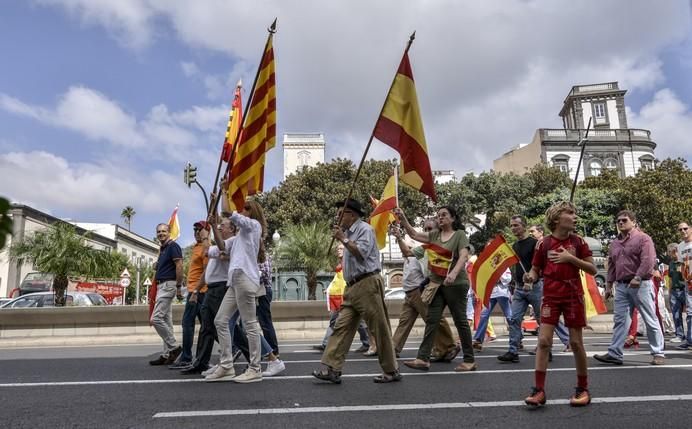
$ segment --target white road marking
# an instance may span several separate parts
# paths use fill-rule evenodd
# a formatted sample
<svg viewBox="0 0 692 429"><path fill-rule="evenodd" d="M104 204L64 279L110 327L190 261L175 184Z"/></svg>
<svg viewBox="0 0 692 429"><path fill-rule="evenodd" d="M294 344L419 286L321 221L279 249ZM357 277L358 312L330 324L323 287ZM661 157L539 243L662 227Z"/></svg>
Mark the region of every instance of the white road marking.
<svg viewBox="0 0 692 429"><path fill-rule="evenodd" d="M0 388L43 387L54 387L100 385L145 384L187 383L204 382L203 378L161 379L137 380L118 380L84 381L50 382L20 383L0 383ZM448 375L465 376L487 374L507 374L534 373L534 368L525 369L503 369L481 370L470 372L438 371L404 373L404 378L414 376L431 376ZM588 371L629 370L683 369L692 368L692 364L687 364L656 366L642 364L641 366L604 366L590 367ZM313 375L296 375L294 376L283 376L265 377L263 381L309 379L314 380ZM343 374L341 378L367 378L379 375L379 373L362 373L358 374ZM575 368L549 368L547 372L574 372Z"/></svg>
<svg viewBox="0 0 692 429"><path fill-rule="evenodd" d="M447 409L501 407L514 407L525 406L524 401L493 401L491 402L476 402L397 404L343 406L291 408L243 409L196 411L162 412L154 414L152 418L172 418L218 416L245 415L290 414L319 413L375 411L405 411L426 409ZM633 396L592 398L592 404L625 403L671 401L684 400L688 401L692 400L692 394L685 394L681 395ZM546 401L548 405L569 405L569 400L559 399Z"/></svg>

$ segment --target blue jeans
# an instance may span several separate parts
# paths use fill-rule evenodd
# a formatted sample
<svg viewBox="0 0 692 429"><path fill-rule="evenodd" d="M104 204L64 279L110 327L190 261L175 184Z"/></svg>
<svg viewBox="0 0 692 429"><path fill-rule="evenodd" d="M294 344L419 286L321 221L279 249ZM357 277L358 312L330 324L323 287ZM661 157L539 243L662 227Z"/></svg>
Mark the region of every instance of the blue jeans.
<svg viewBox="0 0 692 429"><path fill-rule="evenodd" d="M686 339L686 343L688 346L692 346L692 291L688 288L686 295L686 301L687 323L687 327L688 329Z"/></svg>
<svg viewBox="0 0 692 429"><path fill-rule="evenodd" d="M495 298L490 298L489 307L484 308L481 313L478 327L474 336L474 340L483 344L486 332L491 313L497 303L499 304L505 317L507 320L508 325L511 324L512 314L510 306L510 301L508 297L499 297Z"/></svg>
<svg viewBox="0 0 692 429"><path fill-rule="evenodd" d="M272 287L265 287L266 294L258 298L257 314L257 318L263 332L264 339L271 347L274 353L278 355L279 353L278 342L272 318L270 305L273 297Z"/></svg>
<svg viewBox="0 0 692 429"><path fill-rule="evenodd" d="M201 308L203 304L205 295L204 293L198 293L197 302L191 302L190 299L193 294L188 292L187 299L182 320L182 352L179 361L182 362L192 362L192 348L194 340L195 323L195 319L200 320L200 326L202 322L201 313Z"/></svg>
<svg viewBox="0 0 692 429"><path fill-rule="evenodd" d="M239 322L240 314L237 310L230 319L229 322L229 329L231 333L231 338L232 344L242 351L245 356L249 356L248 347L247 335ZM265 356L274 351L272 348L263 336L260 336L261 356Z"/></svg>
<svg viewBox="0 0 692 429"><path fill-rule="evenodd" d="M670 303L675 329L675 336L681 339L685 339L685 333L683 321L683 307L685 306L686 298L686 293L685 289L671 289L670 294ZM688 320L688 328L690 322Z"/></svg>
<svg viewBox="0 0 692 429"><path fill-rule="evenodd" d="M627 282L618 282L615 287L613 337L607 352L613 357L622 361L624 344L630 326L632 313L635 307L639 312L640 320L644 322L651 352L655 356L664 356L664 339L662 330L656 313L655 304L656 299L652 280L642 280L639 288L630 288Z"/></svg>

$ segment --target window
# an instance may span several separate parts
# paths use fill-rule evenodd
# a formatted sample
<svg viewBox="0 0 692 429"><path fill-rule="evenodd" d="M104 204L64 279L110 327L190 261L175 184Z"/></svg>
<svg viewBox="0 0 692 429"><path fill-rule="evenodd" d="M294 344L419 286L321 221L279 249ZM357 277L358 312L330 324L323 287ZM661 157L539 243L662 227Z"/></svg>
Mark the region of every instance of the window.
<svg viewBox="0 0 692 429"><path fill-rule="evenodd" d="M593 103L593 111L594 121L595 125L604 124L608 124L606 105L604 102Z"/></svg>
<svg viewBox="0 0 692 429"><path fill-rule="evenodd" d="M597 159L593 159L588 162L589 171L591 176L596 176L600 175L601 171L602 171L603 165L601 161Z"/></svg>
<svg viewBox="0 0 692 429"><path fill-rule="evenodd" d="M297 155L298 161L298 165L299 167L306 166L309 164L310 158L310 152L306 151L299 151Z"/></svg>
<svg viewBox="0 0 692 429"><path fill-rule="evenodd" d="M607 158L604 162L604 166L606 169L613 170L617 170L618 166L618 162L616 159L612 158Z"/></svg>
<svg viewBox="0 0 692 429"><path fill-rule="evenodd" d="M640 164L640 169L645 171L649 171L654 169L654 158L649 155L645 155L639 158Z"/></svg>
<svg viewBox="0 0 692 429"><path fill-rule="evenodd" d="M556 167L560 169L560 171L567 172L569 172L568 161L569 163L569 157L566 155L557 155L552 158L551 162L553 167Z"/></svg>

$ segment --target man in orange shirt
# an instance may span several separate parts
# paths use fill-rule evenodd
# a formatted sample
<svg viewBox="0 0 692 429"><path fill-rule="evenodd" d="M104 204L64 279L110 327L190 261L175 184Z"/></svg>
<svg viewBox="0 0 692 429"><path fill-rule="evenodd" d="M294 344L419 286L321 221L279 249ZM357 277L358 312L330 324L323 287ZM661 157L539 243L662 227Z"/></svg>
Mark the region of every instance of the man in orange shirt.
<svg viewBox="0 0 692 429"><path fill-rule="evenodd" d="M182 348L182 353L176 362L169 366L170 369L185 369L192 365L192 346L194 341L195 319L199 319L201 324L201 308L207 288L205 284L198 292L196 288L208 262L207 251L210 245L209 238L210 226L206 221L202 220L193 224L194 234L196 242L192 249L189 267L187 277L187 288L188 292L182 322L182 331L183 335Z"/></svg>

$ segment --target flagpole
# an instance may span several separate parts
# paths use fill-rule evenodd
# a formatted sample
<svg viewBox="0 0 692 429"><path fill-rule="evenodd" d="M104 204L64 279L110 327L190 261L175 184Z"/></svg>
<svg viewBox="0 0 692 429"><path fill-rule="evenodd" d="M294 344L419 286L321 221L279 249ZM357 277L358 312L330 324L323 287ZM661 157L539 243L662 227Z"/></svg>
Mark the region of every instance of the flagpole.
<svg viewBox="0 0 692 429"><path fill-rule="evenodd" d="M395 194L396 207L399 207L399 203L398 192L399 188L398 171L398 166L396 162L394 164L393 172L394 176Z"/></svg>
<svg viewBox="0 0 692 429"><path fill-rule="evenodd" d="M364 152L357 169L356 174L349 190L347 198L343 201L346 201L352 197L355 185L359 177L368 152L374 137L376 127L386 105L387 100L396 81L397 73L395 73L389 91L388 91L372 131ZM415 38L415 31L411 34L402 57L407 54ZM327 253L330 253L334 243L335 239L333 236ZM343 210L337 220L337 224L340 224L343 216Z"/></svg>
<svg viewBox="0 0 692 429"><path fill-rule="evenodd" d="M273 35L276 31L277 18L275 18L271 26L267 28L268 35L262 54L252 86L249 97L245 106L243 116L243 122L247 121L248 111L252 104L252 99L261 70L262 60ZM228 175L234 162L239 138L244 128L244 122L238 129L231 151L231 156L226 169L224 176ZM209 214L216 213L220 199L220 196L216 196L212 209L210 208ZM224 192L222 188L220 192ZM218 176L216 180L218 181Z"/></svg>
<svg viewBox="0 0 692 429"><path fill-rule="evenodd" d="M575 177L572 185L569 202L573 202L575 192L578 179L587 141L589 132L591 127L592 117L590 117L589 120L584 138L580 139L579 143L577 144L581 146L580 158L578 163Z"/></svg>

